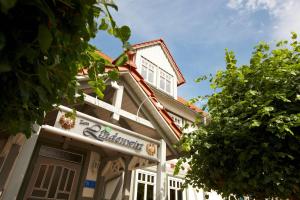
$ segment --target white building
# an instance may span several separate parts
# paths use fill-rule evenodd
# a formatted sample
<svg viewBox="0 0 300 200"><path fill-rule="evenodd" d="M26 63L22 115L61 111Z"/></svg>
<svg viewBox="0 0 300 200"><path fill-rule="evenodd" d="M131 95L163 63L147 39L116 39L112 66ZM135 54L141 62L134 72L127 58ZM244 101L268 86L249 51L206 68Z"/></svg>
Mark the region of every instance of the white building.
<svg viewBox="0 0 300 200"><path fill-rule="evenodd" d="M0 134L0 199L8 200L17 199L35 200L39 199L48 200L52 199L89 200L95 199L104 200L182 200L221 199L216 193L207 193L190 188L183 190L181 188L185 171L188 167L177 176L173 176L173 170L180 152L173 146L179 141L182 131L182 127L186 124L191 124L201 112L205 124L205 116L201 110L195 106L187 106L184 99L177 97L177 89L185 80L163 40L160 39L139 44L133 46L134 51L128 52L130 60L123 66L119 68L121 78L117 81L108 81L104 99L100 101L87 84L88 78L85 71L81 72L78 78L85 95L84 103L76 105L64 105L46 115L43 126L36 126L31 139L25 139L23 135L7 136ZM72 112L73 107L77 110L75 119L69 118L66 113ZM184 131L193 131L191 127Z"/></svg>

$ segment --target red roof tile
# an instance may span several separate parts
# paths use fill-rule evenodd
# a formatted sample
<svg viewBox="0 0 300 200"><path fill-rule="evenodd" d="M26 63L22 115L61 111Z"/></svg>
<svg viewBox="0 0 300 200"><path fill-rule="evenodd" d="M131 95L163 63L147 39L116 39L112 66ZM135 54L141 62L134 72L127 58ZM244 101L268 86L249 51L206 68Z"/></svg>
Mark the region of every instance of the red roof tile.
<svg viewBox="0 0 300 200"><path fill-rule="evenodd" d="M204 111L195 105L194 104L190 104L188 101L181 97L177 97L177 101L178 101L188 107L191 108L191 109L196 111L197 112L202 113L206 113Z"/></svg>

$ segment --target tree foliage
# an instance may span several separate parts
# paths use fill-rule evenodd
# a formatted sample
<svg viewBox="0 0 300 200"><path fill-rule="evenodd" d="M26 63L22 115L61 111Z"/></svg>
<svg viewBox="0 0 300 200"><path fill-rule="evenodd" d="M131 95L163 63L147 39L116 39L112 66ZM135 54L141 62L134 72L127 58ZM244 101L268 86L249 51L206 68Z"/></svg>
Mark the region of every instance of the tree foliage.
<svg viewBox="0 0 300 200"><path fill-rule="evenodd" d="M256 46L249 64L237 67L234 52L226 50L226 70L217 72L210 82L216 92L208 98L208 110L210 114L210 123L189 135L185 135L181 141L185 151L185 156L181 159L188 162L190 167L185 180L193 186L207 190L214 190L226 197L238 198L242 196L248 196L258 199L272 198L287 199L300 199L300 43L297 39L296 33L292 33L292 42L280 41L272 51L269 45L262 42Z"/></svg>
<svg viewBox="0 0 300 200"><path fill-rule="evenodd" d="M118 27L109 12L109 7L117 10L117 6L110 1L86 0L0 0L0 83L1 87L0 106L0 131L15 134L20 131L30 136L31 124L36 122L41 124L44 117L44 113L53 109L53 105L58 105L65 101L72 103L80 100L74 96L81 93L78 87L76 76L79 70L84 67L89 68L89 73L90 83L99 97L103 96L102 91L105 89L104 76L115 77L117 73L115 69L103 76L99 77L98 74L104 74L105 65L111 64L95 52L95 47L91 46L88 42L91 38L95 37L98 30L105 31L117 38L122 42L124 49L129 48L128 40L130 36L130 29L126 26ZM126 60L125 54L119 58L123 61L117 63L121 66Z"/></svg>

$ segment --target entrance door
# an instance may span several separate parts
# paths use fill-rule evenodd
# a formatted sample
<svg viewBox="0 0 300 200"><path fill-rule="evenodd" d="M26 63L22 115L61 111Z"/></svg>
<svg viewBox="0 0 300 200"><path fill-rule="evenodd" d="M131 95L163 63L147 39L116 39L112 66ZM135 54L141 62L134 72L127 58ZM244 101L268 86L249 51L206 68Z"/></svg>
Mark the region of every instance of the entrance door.
<svg viewBox="0 0 300 200"><path fill-rule="evenodd" d="M74 200L76 195L81 166L82 159L82 155L74 154L70 152L62 151L58 149L42 146L29 183L27 189L24 200L57 200ZM80 163L76 162L80 160Z"/></svg>

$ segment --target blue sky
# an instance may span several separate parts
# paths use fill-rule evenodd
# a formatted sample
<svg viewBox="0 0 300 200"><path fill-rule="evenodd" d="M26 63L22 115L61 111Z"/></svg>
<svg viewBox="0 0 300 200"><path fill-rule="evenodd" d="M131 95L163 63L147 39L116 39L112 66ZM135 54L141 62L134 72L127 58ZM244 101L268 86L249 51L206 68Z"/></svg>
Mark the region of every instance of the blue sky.
<svg viewBox="0 0 300 200"><path fill-rule="evenodd" d="M121 0L115 1L119 8L119 12L113 12L114 17L118 25L128 25L133 32L129 43L133 44L151 40L161 38L165 41L181 70L186 79L187 83L179 87L179 95L188 99L199 95L203 95L212 93L208 82L198 84L194 83L194 79L201 75L209 74L213 74L218 70L224 69L225 64L224 59L224 48L235 51L238 60L238 64L248 64L254 45L261 41L273 42L282 39L288 39L291 31L300 32L300 0L188 0ZM118 56L122 50L120 42L103 32L99 32L98 36L91 42L104 52L114 58Z"/></svg>

